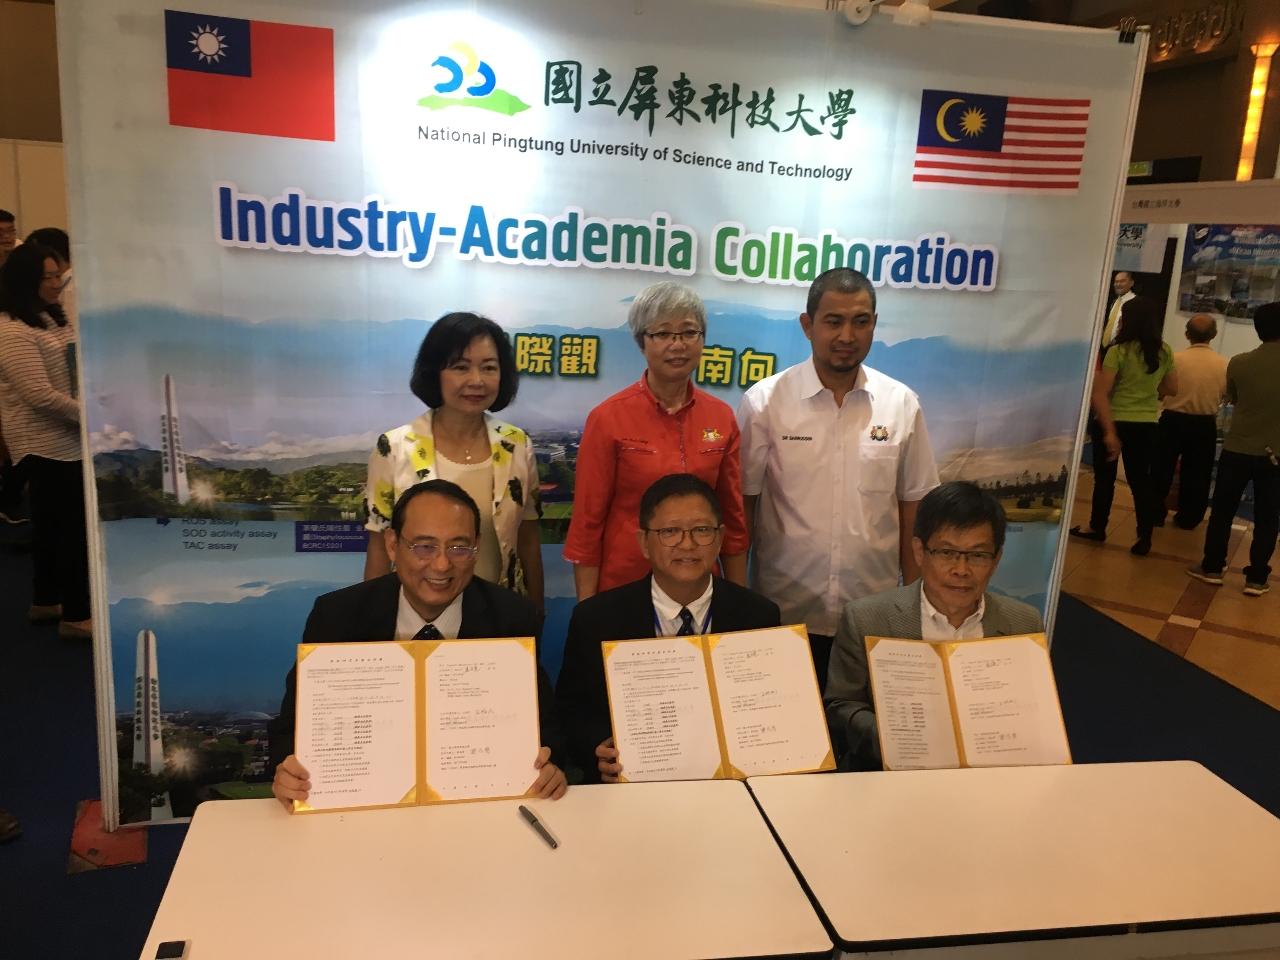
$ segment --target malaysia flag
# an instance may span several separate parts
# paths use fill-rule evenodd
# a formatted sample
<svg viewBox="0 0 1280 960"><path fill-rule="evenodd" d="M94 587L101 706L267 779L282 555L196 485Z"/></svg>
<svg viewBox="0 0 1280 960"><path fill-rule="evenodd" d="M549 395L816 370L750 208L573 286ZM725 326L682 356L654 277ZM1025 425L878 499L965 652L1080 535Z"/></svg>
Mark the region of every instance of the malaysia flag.
<svg viewBox="0 0 1280 960"><path fill-rule="evenodd" d="M165 10L168 80L169 124L179 126L313 140L334 141L334 65L332 29Z"/></svg>
<svg viewBox="0 0 1280 960"><path fill-rule="evenodd" d="M924 89L913 173L913 185L1064 194L1079 190L1091 100L1017 97Z"/></svg>

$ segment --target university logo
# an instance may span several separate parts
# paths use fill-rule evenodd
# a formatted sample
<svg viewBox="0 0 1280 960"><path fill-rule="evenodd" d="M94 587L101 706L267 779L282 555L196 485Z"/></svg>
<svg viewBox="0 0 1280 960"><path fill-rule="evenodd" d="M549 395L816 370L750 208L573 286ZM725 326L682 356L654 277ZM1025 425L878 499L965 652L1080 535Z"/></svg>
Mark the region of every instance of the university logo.
<svg viewBox="0 0 1280 960"><path fill-rule="evenodd" d="M481 60L470 45L460 41L454 43L432 62L433 76L438 78L433 88L435 92L418 100L418 105L433 110L455 107L467 107L483 109L510 116L530 108L518 96L497 87L496 73L490 64Z"/></svg>

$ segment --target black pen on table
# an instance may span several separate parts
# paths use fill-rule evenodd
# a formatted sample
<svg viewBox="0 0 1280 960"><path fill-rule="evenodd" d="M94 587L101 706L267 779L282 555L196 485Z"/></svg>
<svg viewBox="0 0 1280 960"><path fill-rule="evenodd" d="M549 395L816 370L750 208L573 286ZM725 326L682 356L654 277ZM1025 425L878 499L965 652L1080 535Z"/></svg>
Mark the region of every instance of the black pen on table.
<svg viewBox="0 0 1280 960"><path fill-rule="evenodd" d="M522 816L552 849L558 848L558 843L534 812L526 806L522 804L518 806L519 811Z"/></svg>

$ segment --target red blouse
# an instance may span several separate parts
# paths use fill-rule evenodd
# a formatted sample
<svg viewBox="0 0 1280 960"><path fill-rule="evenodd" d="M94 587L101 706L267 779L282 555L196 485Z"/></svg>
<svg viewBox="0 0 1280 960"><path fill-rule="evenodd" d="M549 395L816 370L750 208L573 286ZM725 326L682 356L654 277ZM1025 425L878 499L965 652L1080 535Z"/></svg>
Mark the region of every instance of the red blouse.
<svg viewBox="0 0 1280 960"><path fill-rule="evenodd" d="M587 417L577 459L573 511L563 554L568 561L600 568L599 592L639 579L650 571L637 541L640 497L653 482L671 473L692 473L716 490L725 528L721 551L726 557L745 553L749 546L741 490L739 430L732 410L726 403L690 385L690 399L677 411L668 413L649 390L645 377L603 401Z"/></svg>

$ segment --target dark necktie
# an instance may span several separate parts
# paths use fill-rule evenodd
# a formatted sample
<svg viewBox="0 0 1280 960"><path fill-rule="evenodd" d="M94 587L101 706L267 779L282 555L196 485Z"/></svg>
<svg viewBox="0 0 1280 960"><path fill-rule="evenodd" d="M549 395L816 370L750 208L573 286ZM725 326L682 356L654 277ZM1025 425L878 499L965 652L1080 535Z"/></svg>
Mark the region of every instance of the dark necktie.
<svg viewBox="0 0 1280 960"><path fill-rule="evenodd" d="M695 635L695 627L693 617L687 607L682 607L679 613L681 624L677 634L679 636Z"/></svg>
<svg viewBox="0 0 1280 960"><path fill-rule="evenodd" d="M414 636L413 640L437 640L444 639L441 633L434 624L428 623Z"/></svg>

